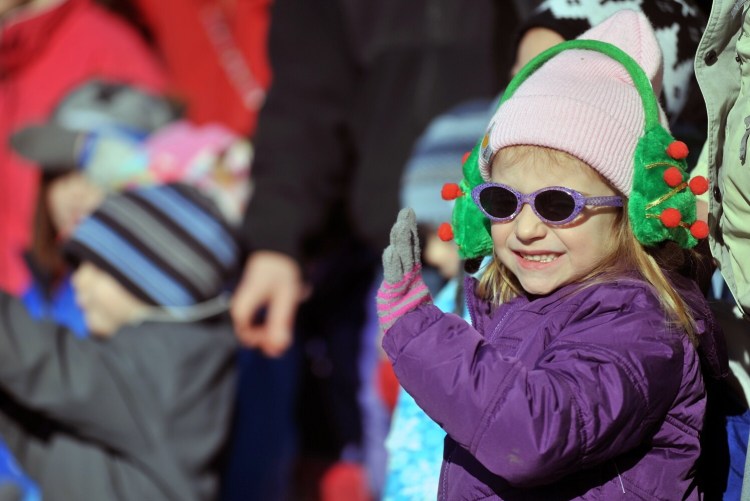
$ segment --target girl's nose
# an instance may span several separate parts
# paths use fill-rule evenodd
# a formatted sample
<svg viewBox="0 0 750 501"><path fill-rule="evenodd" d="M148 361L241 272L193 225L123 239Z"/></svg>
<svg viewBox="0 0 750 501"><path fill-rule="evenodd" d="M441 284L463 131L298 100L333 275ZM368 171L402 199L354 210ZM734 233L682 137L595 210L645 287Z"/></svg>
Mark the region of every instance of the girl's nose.
<svg viewBox="0 0 750 501"><path fill-rule="evenodd" d="M515 226L514 230L517 238L521 241L532 241L543 237L546 233L547 228L544 222L541 221L528 204L525 204L518 215L513 220Z"/></svg>

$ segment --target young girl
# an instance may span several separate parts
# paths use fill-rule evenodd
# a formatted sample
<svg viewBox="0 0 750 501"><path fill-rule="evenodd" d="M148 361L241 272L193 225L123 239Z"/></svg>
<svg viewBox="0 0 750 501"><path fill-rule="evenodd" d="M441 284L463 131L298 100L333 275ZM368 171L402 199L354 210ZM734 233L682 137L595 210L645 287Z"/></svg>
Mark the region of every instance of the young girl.
<svg viewBox="0 0 750 501"><path fill-rule="evenodd" d="M654 34L644 15L622 10L578 39L555 47L531 61L510 84L484 138L464 165L465 179L454 190L453 230L462 258L493 257L479 280L467 279L466 289L472 324L435 308L421 279L414 215L408 208L400 213L383 258L385 279L378 293L378 309L385 334L383 344L401 384L447 433L438 495L439 499L698 499L695 476L705 405L705 394L697 345L707 351L706 368L724 374L713 337L716 333L707 304L694 282L665 270L668 259L706 235L706 224L695 220L695 192L705 189L700 180L687 182L684 170L685 149L660 124L660 110L650 81L660 74L660 53Z"/></svg>

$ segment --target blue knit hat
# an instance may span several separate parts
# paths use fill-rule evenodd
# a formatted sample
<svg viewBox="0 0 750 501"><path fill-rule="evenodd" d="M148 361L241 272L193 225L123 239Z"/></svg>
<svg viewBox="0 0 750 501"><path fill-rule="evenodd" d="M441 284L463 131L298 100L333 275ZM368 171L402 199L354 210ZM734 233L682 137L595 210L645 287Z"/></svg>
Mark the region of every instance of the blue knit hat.
<svg viewBox="0 0 750 501"><path fill-rule="evenodd" d="M65 255L78 262L88 261L110 274L138 298L149 304L165 307L190 307L219 297L227 287L228 279L236 275L239 264L239 249L236 238L214 205L194 188L183 184L176 183L157 186L150 186L108 196L96 211L80 223L64 246Z"/></svg>
<svg viewBox="0 0 750 501"><path fill-rule="evenodd" d="M451 218L452 204L441 198L441 189L447 183L454 183L461 179L461 173L458 167L464 154L474 146L477 137L482 135L494 110L494 99L478 99L461 103L435 118L416 143L401 180L401 206L414 209L418 223L430 225L435 228Z"/></svg>

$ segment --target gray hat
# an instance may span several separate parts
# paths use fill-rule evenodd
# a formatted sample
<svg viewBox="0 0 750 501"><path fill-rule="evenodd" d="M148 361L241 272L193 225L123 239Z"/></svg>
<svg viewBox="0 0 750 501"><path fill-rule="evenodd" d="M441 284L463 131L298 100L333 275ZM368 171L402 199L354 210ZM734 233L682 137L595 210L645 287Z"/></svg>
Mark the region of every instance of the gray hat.
<svg viewBox="0 0 750 501"><path fill-rule="evenodd" d="M137 134L147 135L176 118L178 114L174 106L166 99L136 86L119 82L92 79L74 89L63 98L54 111L52 121L68 129L83 131L92 131L112 127L129 130Z"/></svg>

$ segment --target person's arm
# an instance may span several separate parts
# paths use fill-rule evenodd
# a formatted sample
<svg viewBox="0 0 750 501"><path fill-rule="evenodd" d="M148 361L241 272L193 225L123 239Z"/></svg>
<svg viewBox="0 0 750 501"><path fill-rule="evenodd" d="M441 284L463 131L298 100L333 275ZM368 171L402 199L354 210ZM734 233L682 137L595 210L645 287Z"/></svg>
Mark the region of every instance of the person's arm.
<svg viewBox="0 0 750 501"><path fill-rule="evenodd" d="M651 304L651 308L633 307L619 311L595 305L583 308L589 321L571 325L551 343L533 364L525 364L518 359L505 357L476 330L458 317L444 314L433 306L423 306L409 313L388 332L384 343L400 382L429 416L463 447L472 453L487 469L517 486L543 485L631 450L644 441L665 416L678 391L683 372L683 347L678 336L657 332L664 323L663 314ZM644 304L632 294L631 303L619 302L629 294L623 294L617 304ZM654 335L640 336L634 334L636 328L649 330ZM598 342L601 338L619 341L609 344Z"/></svg>
<svg viewBox="0 0 750 501"><path fill-rule="evenodd" d="M21 442L19 453L26 455L33 473L42 483L76 493L72 499L187 499L195 495L196 484L210 490L210 467L228 434L234 391L236 340L227 324L206 327L202 324L149 323L125 328L110 338L99 340L92 338L80 339L63 327L30 319L20 301L6 294L0 294L0 390L9 395L24 409L53 421L66 431L45 442L34 438ZM91 464L92 479L72 488L67 462L77 458L83 464ZM172 465L178 463L195 477L195 485L176 484Z"/></svg>
<svg viewBox="0 0 750 501"><path fill-rule="evenodd" d="M119 359L112 351L101 349L101 342L94 339L79 339L65 328L48 322L31 319L20 300L0 292L0 386L23 406L77 431L80 435L104 444L110 449L128 455L127 451L150 448L149 441L154 438L147 431L153 426L149 404L141 399L145 393L140 396L129 392L130 382L139 380L142 375L129 366L127 360Z"/></svg>
<svg viewBox="0 0 750 501"><path fill-rule="evenodd" d="M231 304L231 313L236 335L243 345L261 350L266 356L274 357L281 356L291 346L293 339L293 329L297 308L302 297L304 288L301 268L298 262L284 253L269 251L256 251L249 256L246 262L241 280L233 294Z"/></svg>
<svg viewBox="0 0 750 501"><path fill-rule="evenodd" d="M357 72L336 1L277 0L273 8L270 35L270 55L274 78L259 120L259 127L254 141L253 194L247 208L241 236L250 254L233 300L232 316L239 339L247 345L259 348L269 355L279 355L291 344L292 326L303 291L302 273L303 245L321 229L341 193L348 172L354 165L349 145L348 117L352 106ZM259 317L262 308L266 308L265 317Z"/></svg>

